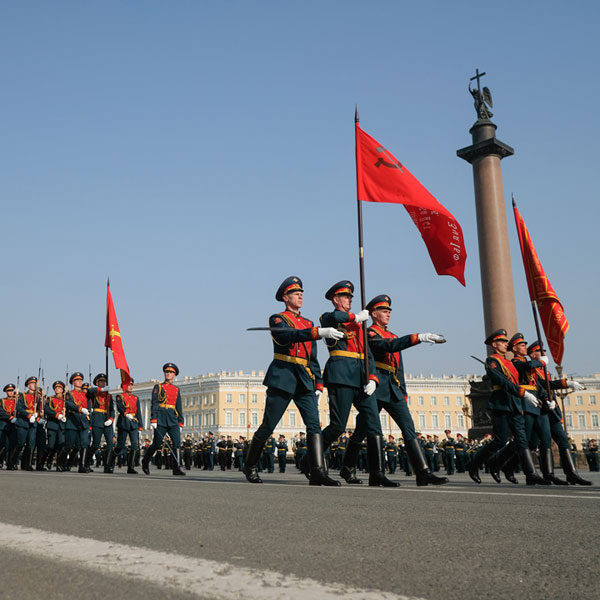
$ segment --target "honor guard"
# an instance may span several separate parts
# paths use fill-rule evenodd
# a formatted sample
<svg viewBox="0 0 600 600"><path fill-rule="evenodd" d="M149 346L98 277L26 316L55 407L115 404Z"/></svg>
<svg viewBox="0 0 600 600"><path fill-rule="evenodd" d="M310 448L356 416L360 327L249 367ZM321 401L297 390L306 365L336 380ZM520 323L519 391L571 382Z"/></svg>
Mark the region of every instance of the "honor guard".
<svg viewBox="0 0 600 600"><path fill-rule="evenodd" d="M127 454L127 474L138 474L134 467L135 459L136 455L139 450L139 434L143 429L143 423L140 405L139 398L132 393L134 381L131 377L122 381L121 388L124 391L116 396L116 408L118 413L117 422L117 440L116 455L119 456L124 452L128 437L130 445Z"/></svg>
<svg viewBox="0 0 600 600"><path fill-rule="evenodd" d="M554 391L560 389L567 389L573 391L578 391L584 389L583 385L576 381L564 379L552 380L547 370L544 374L544 368L536 367L535 372L539 394L547 400L542 407L542 412L547 413L551 436L558 447L562 466L568 483L572 485L591 485L590 481L583 479L579 474L571 455L569 441L562 424L562 413L555 396ZM542 354L542 344L537 340L527 347L527 352L532 361L539 361L545 358ZM545 378L547 377L552 396L548 399Z"/></svg>
<svg viewBox="0 0 600 600"><path fill-rule="evenodd" d="M106 444L105 452L103 461L104 465L104 473L112 473L114 469L114 460L113 445L115 409L112 395L105 389L107 385L107 374L101 373L94 377L93 382L94 388L87 390L88 406L91 412L91 425L92 441L90 454L93 456L101 446L103 436Z"/></svg>
<svg viewBox="0 0 600 600"><path fill-rule="evenodd" d="M142 469L146 475L149 475L149 468L150 460L155 451L161 447L164 438L167 433L172 443L171 448L175 456L172 461L172 474L181 476L186 474L179 466L180 460L180 433L184 423L180 390L173 383L175 376L179 374L179 368L173 363L166 363L163 367L165 381L161 384L156 384L153 389L151 403L151 427L154 431L153 442L146 452L142 461Z"/></svg>
<svg viewBox="0 0 600 600"><path fill-rule="evenodd" d="M282 433L279 437L279 440L276 445L277 449L277 457L279 469L279 473L285 473L286 469L288 446L285 436Z"/></svg>
<svg viewBox="0 0 600 600"><path fill-rule="evenodd" d="M0 452L2 456L6 456L7 464L7 470L16 470L16 463L18 455L15 451L17 446L16 431L16 406L17 402L15 385L11 383L4 386L3 390L6 396L0 400Z"/></svg>
<svg viewBox="0 0 600 600"><path fill-rule="evenodd" d="M456 459L456 471L459 473L464 473L466 469L466 458L467 446L462 435L458 432L455 445Z"/></svg>
<svg viewBox="0 0 600 600"><path fill-rule="evenodd" d="M69 464L74 464L74 460L78 457L78 473L91 473L90 467L92 456L90 446L90 423L87 393L82 389L83 377L82 372L74 372L68 381L74 388L67 392L65 398L66 407L65 442L70 454Z"/></svg>
<svg viewBox="0 0 600 600"><path fill-rule="evenodd" d="M65 449L65 425L67 420L66 415L65 394L66 384L61 381L55 381L52 386L54 394L48 401L45 408L46 425L47 433L47 453L45 459L48 469L51 469L55 455L56 457L56 471L61 472L66 470L66 465L67 453Z"/></svg>
<svg viewBox="0 0 600 600"><path fill-rule="evenodd" d="M274 356L265 376L263 383L267 388L265 409L262 423L253 436L248 450L244 472L249 482L258 483L262 481L258 474L258 462L264 446L282 417L290 402L294 400L306 427L310 474L309 478L312 485L336 486L340 483L328 477L323 459L323 443L318 410L318 397L323 389L320 367L317 358L316 340L323 338L335 340L344 336L333 327L315 327L312 322L299 314L303 304L303 283L298 277L292 276L285 279L275 294L276 300L285 303L285 311L270 316L269 324L273 341Z"/></svg>
<svg viewBox="0 0 600 600"><path fill-rule="evenodd" d="M36 439L36 430L38 413L36 412L38 391L38 382L37 378L32 376L25 381L26 390L18 395L17 401L16 414L17 419L16 424L16 457L22 450L21 463L21 470L33 471L31 463Z"/></svg>
<svg viewBox="0 0 600 600"><path fill-rule="evenodd" d="M276 439L271 435L265 444L263 454L265 461L265 468L269 474L274 472L274 458L276 446Z"/></svg>
<svg viewBox="0 0 600 600"><path fill-rule="evenodd" d="M182 444L184 466L187 471L191 470L193 449L194 449L194 443L191 434L187 434Z"/></svg>
<svg viewBox="0 0 600 600"><path fill-rule="evenodd" d="M519 373L512 362L506 355L509 341L505 329L498 329L486 338L485 343L493 348L494 352L486 358L486 373L492 385L492 390L487 407L491 414L493 436L491 441L480 449L474 456L469 468L469 476L477 483L481 483L479 468L507 444L511 432L520 457L528 485L540 484L547 485L543 478L537 474L527 439L523 414L525 401L535 405L541 404L536 396L519 382Z"/></svg>
<svg viewBox="0 0 600 600"><path fill-rule="evenodd" d="M373 325L368 328L368 342L379 383L375 396L377 421L379 423L379 413L382 409L386 410L402 431L405 449L416 475L417 485L422 486L430 484L437 485L447 483L447 478L439 477L432 473L432 463L427 463L416 434L413 420L407 405L407 394L402 355L402 351L423 342L433 344L445 341L441 335L430 333L416 333L399 337L387 329L391 316L391 298L385 294L374 297L367 305L366 311L373 318ZM356 429L349 442L344 463L343 476L350 477L354 475L357 454L360 448L360 443L368 432L365 428L363 420L358 419ZM430 447L433 462L433 442ZM372 475L370 468L370 480Z"/></svg>
<svg viewBox="0 0 600 600"><path fill-rule="evenodd" d="M385 450L387 463L390 474L394 474L396 470L397 466L397 459L398 451L397 446L394 440L394 435L388 435L388 440L385 446Z"/></svg>
<svg viewBox="0 0 600 600"><path fill-rule="evenodd" d="M444 431L446 438L443 443L444 456L445 460L445 466L447 475L453 475L455 471L455 460L456 456L455 445L456 444L454 439L451 435L451 430L447 429Z"/></svg>

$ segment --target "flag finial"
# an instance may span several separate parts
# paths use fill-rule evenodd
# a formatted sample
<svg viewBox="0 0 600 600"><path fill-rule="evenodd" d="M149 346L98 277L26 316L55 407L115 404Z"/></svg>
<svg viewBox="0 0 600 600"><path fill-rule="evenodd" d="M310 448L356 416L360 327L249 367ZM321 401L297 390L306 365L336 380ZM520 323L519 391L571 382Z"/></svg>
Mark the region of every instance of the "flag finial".
<svg viewBox="0 0 600 600"><path fill-rule="evenodd" d="M359 115L358 110L358 106L356 103L355 108L355 118L354 116L355 123L359 123Z"/></svg>
<svg viewBox="0 0 600 600"><path fill-rule="evenodd" d="M512 204L513 208L517 206L516 205L514 193L511 193Z"/></svg>

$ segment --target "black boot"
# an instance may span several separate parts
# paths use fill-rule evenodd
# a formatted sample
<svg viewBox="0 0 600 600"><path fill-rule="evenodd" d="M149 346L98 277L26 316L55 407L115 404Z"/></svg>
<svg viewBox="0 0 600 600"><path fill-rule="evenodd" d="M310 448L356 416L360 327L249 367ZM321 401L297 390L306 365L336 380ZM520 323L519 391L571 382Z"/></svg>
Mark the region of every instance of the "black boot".
<svg viewBox="0 0 600 600"><path fill-rule="evenodd" d="M130 449L127 455L127 474L132 474L137 475L138 473L134 468L135 456L135 452L131 451L131 449Z"/></svg>
<svg viewBox="0 0 600 600"><path fill-rule="evenodd" d="M67 469L65 470L69 471L73 468L77 467L79 458L79 450L75 447L69 449L69 454L67 464Z"/></svg>
<svg viewBox="0 0 600 600"><path fill-rule="evenodd" d="M63 472L67 470L67 466L66 463L68 455L68 450L65 448L60 448L57 454L56 461L56 472Z"/></svg>
<svg viewBox="0 0 600 600"><path fill-rule="evenodd" d="M20 451L20 448L16 447L18 448L14 448L10 451L9 456L7 463L7 470L16 470L18 469L17 464Z"/></svg>
<svg viewBox="0 0 600 600"><path fill-rule="evenodd" d="M592 485L592 482L581 478L576 469L570 450L566 448L561 448L559 449L562 467L567 479L567 482L572 485L580 485L587 486Z"/></svg>
<svg viewBox="0 0 600 600"><path fill-rule="evenodd" d="M475 483L480 484L481 480L479 476L479 470L481 467L489 458L495 451L493 446L491 442L484 446L472 457L470 465L468 471L470 477Z"/></svg>
<svg viewBox="0 0 600 600"><path fill-rule="evenodd" d="M330 486L341 486L340 482L329 477L325 464L323 456L323 446L322 434L307 434L307 454L309 458L310 466L310 480L309 485Z"/></svg>
<svg viewBox="0 0 600 600"><path fill-rule="evenodd" d="M89 472L86 468L86 450L85 448L81 448L78 452L78 473L84 474Z"/></svg>
<svg viewBox="0 0 600 600"><path fill-rule="evenodd" d="M339 475L349 484L362 484L362 480L356 477L356 468L360 451L362 447L362 442L356 442L349 439L346 451L343 458L343 464Z"/></svg>
<svg viewBox="0 0 600 600"><path fill-rule="evenodd" d="M526 485L549 485L549 482L544 479L545 478L540 477L535 468L531 452L528 448L521 450L521 458L523 470L526 476Z"/></svg>
<svg viewBox="0 0 600 600"><path fill-rule="evenodd" d="M155 452L155 448L152 444L146 448L143 455L141 462L142 471L147 475L150 475L149 465L152 457Z"/></svg>
<svg viewBox="0 0 600 600"><path fill-rule="evenodd" d="M415 438L405 442L405 447L409 460L416 475L416 480L417 486L440 485L448 483L448 478L437 476L431 472L422 451L421 447L417 438Z"/></svg>
<svg viewBox="0 0 600 600"><path fill-rule="evenodd" d="M106 451L104 463L104 474L110 474L114 473L115 455L112 448Z"/></svg>
<svg viewBox="0 0 600 600"><path fill-rule="evenodd" d="M490 474L496 483L501 483L500 471L505 463L512 458L515 450L515 445L511 442L503 447L488 460L488 465Z"/></svg>
<svg viewBox="0 0 600 600"><path fill-rule="evenodd" d="M244 467L243 472L250 483L262 483L262 480L258 474L258 463L264 446L264 442L259 442L254 436L248 449L248 450Z"/></svg>
<svg viewBox="0 0 600 600"><path fill-rule="evenodd" d="M367 436L367 450L369 469L369 486L376 487L398 487L400 483L389 480L385 474L383 462L383 436Z"/></svg>
<svg viewBox="0 0 600 600"><path fill-rule="evenodd" d="M543 477L548 483L556 485L568 485L568 482L558 478L554 474L554 467L553 463L552 450L549 448L544 451L540 450L540 468L542 472Z"/></svg>
<svg viewBox="0 0 600 600"><path fill-rule="evenodd" d="M56 452L52 449L47 451L45 462L47 470L52 470L54 459Z"/></svg>
<svg viewBox="0 0 600 600"><path fill-rule="evenodd" d="M94 458L94 452L92 448L90 447L89 446L86 450L84 461L84 465L86 469L86 472L89 473L94 472L92 468L91 469L92 462Z"/></svg>
<svg viewBox="0 0 600 600"><path fill-rule="evenodd" d="M182 460L181 450L177 449L175 452L175 456L171 457L173 462L172 469L172 474L178 476L184 476L187 474L181 469L180 465Z"/></svg>
<svg viewBox="0 0 600 600"><path fill-rule="evenodd" d="M21 470L32 471L34 470L31 463L32 457L33 452L31 448L25 447L22 454L21 461Z"/></svg>
<svg viewBox="0 0 600 600"><path fill-rule="evenodd" d="M513 484L518 484L518 480L516 478L514 474L519 462L518 454L515 450L513 453L500 468L506 480Z"/></svg>
<svg viewBox="0 0 600 600"><path fill-rule="evenodd" d="M46 471L48 470L45 465L49 454L48 448L43 450L38 450L36 461L36 471Z"/></svg>
<svg viewBox="0 0 600 600"><path fill-rule="evenodd" d="M6 449L7 451L6 446L2 446L4 447L0 448L0 468L2 468L6 454L7 454Z"/></svg>

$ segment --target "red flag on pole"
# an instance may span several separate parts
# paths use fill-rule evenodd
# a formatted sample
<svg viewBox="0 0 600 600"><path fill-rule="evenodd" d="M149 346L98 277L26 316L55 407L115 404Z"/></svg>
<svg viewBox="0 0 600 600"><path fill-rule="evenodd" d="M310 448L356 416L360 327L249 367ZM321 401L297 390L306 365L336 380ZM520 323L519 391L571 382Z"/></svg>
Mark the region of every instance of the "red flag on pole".
<svg viewBox="0 0 600 600"><path fill-rule="evenodd" d="M570 327L565 315L563 307L542 266L526 226L513 199L513 208L528 288L531 301L536 303L551 354L556 364L560 366L562 361L564 350L564 337Z"/></svg>
<svg viewBox="0 0 600 600"><path fill-rule="evenodd" d="M465 283L464 272L466 258L466 250L461 226L453 216L387 149L360 128L360 124L356 123L357 188L359 200L365 201L403 204L422 236L437 273L455 277L464 287Z"/></svg>
<svg viewBox="0 0 600 600"><path fill-rule="evenodd" d="M105 347L112 350L115 367L121 370L121 377L123 382L130 379L129 368L126 359L124 351L119 327L112 297L110 290L110 286L107 282L107 305L106 328Z"/></svg>

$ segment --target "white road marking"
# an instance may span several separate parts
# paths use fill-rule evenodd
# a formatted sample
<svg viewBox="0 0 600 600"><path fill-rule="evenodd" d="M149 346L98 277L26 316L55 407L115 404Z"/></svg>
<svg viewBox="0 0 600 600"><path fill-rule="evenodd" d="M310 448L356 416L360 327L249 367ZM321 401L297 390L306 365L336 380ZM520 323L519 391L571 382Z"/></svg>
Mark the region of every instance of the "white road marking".
<svg viewBox="0 0 600 600"><path fill-rule="evenodd" d="M214 561L157 551L149 549L67 535L4 523L0 523L0 547L6 548L43 558L73 563L80 567L92 569L97 572L111 572L117 575L141 580L196 595L200 598L209 598L217 600L294 600L341 600L423 600L387 592L347 587L341 584L330 584L265 570L257 570Z"/></svg>

